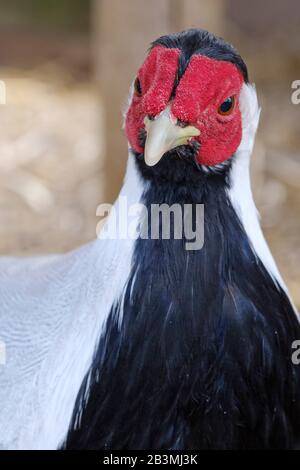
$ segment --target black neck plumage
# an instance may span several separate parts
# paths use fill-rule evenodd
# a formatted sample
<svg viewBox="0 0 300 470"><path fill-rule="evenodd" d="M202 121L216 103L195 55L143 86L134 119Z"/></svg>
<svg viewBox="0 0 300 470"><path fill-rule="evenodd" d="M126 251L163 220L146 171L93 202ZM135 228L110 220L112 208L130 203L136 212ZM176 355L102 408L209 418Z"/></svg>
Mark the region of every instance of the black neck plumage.
<svg viewBox="0 0 300 470"><path fill-rule="evenodd" d="M299 325L286 294L273 280L253 251L247 236L227 196L229 166L221 173L202 173L196 164L183 165L176 155L175 167L165 161L151 169L147 168L141 158L136 161L142 176L148 183L142 200L148 208L152 204L205 204L204 245L201 250L186 251L183 240L136 240L131 274L121 298L116 300L108 319L90 370L80 390L66 444L66 448L87 449L185 449L288 448L292 446L300 427L299 370L291 362L291 341L300 338Z"/></svg>

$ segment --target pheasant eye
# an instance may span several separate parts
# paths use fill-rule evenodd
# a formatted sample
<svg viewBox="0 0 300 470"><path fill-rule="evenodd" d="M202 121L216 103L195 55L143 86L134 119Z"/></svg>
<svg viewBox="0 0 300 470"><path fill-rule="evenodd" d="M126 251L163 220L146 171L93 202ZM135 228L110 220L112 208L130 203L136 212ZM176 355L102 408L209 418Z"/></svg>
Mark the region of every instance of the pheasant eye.
<svg viewBox="0 0 300 470"><path fill-rule="evenodd" d="M218 111L219 114L225 116L231 114L232 110L233 112L235 102L235 98L236 97L233 96L229 97L219 106Z"/></svg>
<svg viewBox="0 0 300 470"><path fill-rule="evenodd" d="M137 77L134 82L134 89L137 96L141 96L142 95L142 91L140 81L138 77Z"/></svg>

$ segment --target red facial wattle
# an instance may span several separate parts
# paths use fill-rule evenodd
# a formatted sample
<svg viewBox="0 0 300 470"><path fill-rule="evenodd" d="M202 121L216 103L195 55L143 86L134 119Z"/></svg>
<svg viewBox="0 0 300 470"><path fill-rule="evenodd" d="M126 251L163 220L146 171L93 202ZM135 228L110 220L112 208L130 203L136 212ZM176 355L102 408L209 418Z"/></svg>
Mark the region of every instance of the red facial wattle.
<svg viewBox="0 0 300 470"><path fill-rule="evenodd" d="M193 138L200 142L198 157L199 163L206 165L215 165L229 159L239 146L242 135L241 114L239 108L239 94L244 81L241 73L233 63L212 59L205 56L197 55L192 57L187 68L178 85L174 97L172 95L176 78L179 59L181 53L180 49L170 49L158 46L151 51L138 73L142 93L140 97L135 93L126 117L125 129L131 147L138 152L143 152L139 139L140 130L144 127L144 119L147 114L154 117L161 113L170 102L173 116L181 121L194 126L200 130L200 137ZM231 113L225 116L218 113L218 109L222 102L231 96L235 96L235 102Z"/></svg>
<svg viewBox="0 0 300 470"><path fill-rule="evenodd" d="M144 128L144 119L146 115L156 116L165 109L170 99L175 81L180 53L180 49L169 49L162 47L155 47L149 54L137 75L140 82L142 93L141 97L134 93L131 105L127 113L126 118L125 128L128 140L133 149L138 152L144 151L139 142L139 135L140 129Z"/></svg>
<svg viewBox="0 0 300 470"><path fill-rule="evenodd" d="M177 88L175 99L172 105L172 111L175 117L183 121L190 123L200 130L199 142L201 143L198 158L200 163L207 165L215 165L228 159L235 151L240 144L242 132L241 121L241 115L238 104L239 95L243 80L242 75L232 63L224 61L217 61L204 56L193 56ZM231 95L236 97L232 113L227 116L223 116L218 113L218 106Z"/></svg>

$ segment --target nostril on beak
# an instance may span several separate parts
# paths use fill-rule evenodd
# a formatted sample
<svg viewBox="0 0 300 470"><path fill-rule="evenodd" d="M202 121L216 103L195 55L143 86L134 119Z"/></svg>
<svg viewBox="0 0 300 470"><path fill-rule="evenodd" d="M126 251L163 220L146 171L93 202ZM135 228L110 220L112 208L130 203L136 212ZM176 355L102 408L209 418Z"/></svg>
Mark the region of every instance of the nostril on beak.
<svg viewBox="0 0 300 470"><path fill-rule="evenodd" d="M150 114L147 114L147 118L151 121L154 121L155 120L155 116Z"/></svg>
<svg viewBox="0 0 300 470"><path fill-rule="evenodd" d="M184 128L190 125L189 124L189 123L185 121L178 119L177 120L176 125L177 125L182 128Z"/></svg>

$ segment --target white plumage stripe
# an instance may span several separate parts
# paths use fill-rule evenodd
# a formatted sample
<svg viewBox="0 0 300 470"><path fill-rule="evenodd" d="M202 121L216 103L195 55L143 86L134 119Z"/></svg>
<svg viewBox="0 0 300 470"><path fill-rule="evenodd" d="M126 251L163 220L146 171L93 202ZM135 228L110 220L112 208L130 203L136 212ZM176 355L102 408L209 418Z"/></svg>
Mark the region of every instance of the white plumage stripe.
<svg viewBox="0 0 300 470"><path fill-rule="evenodd" d="M104 324L113 303L118 297L128 277L134 241L129 239L122 240L97 240L77 250L64 255L25 259L0 258L0 339L6 346L6 365L0 365L0 448L13 449L56 449L65 438L74 407L75 400L84 377L88 370ZM133 157L129 157L127 172L124 185L120 195L128 197L128 203L139 201L143 190L142 183L134 167ZM115 205L117 211L118 200Z"/></svg>
<svg viewBox="0 0 300 470"><path fill-rule="evenodd" d="M250 174L250 159L254 145L255 137L259 121L260 111L258 103L255 85L244 84L240 96L240 108L242 116L242 139L233 163L230 176L230 188L228 192L231 202L245 230L252 245L254 251L264 265L271 276L283 289L287 293L287 288L283 280L264 236L260 225L259 214L254 201L251 187ZM293 305L296 316L298 316L297 308ZM292 300L290 299L292 305Z"/></svg>

